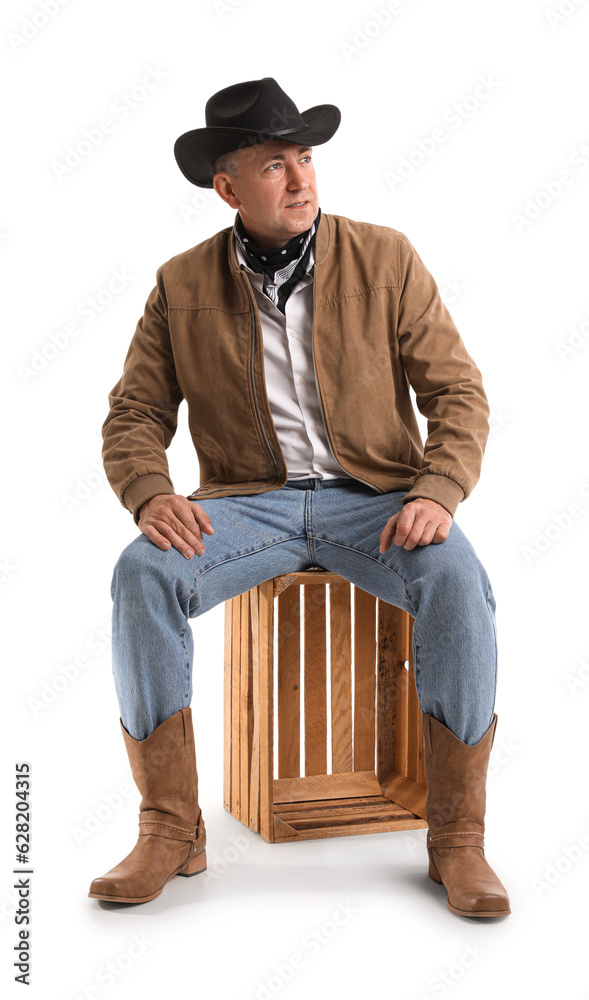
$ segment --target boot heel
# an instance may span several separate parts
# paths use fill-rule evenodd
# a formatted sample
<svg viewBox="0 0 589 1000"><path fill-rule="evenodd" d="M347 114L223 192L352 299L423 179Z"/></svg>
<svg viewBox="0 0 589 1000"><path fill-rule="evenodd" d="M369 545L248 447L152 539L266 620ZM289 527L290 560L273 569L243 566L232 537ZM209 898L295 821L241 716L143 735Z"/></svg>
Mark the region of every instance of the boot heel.
<svg viewBox="0 0 589 1000"><path fill-rule="evenodd" d="M429 861L429 877L437 883L442 885L442 880L436 867L432 860L431 856L430 854Z"/></svg>
<svg viewBox="0 0 589 1000"><path fill-rule="evenodd" d="M190 877L207 869L206 856L206 849L204 851L192 858L185 867L184 869L177 873L179 876L186 877Z"/></svg>

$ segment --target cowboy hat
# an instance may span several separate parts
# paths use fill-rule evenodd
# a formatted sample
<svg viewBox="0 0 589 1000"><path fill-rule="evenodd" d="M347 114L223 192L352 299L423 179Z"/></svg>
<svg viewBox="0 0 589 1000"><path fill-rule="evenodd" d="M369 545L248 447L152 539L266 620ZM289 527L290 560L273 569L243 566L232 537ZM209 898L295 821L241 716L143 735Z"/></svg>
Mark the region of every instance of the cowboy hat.
<svg viewBox="0 0 589 1000"><path fill-rule="evenodd" d="M206 127L191 130L181 135L175 142L174 154L181 171L190 182L200 187L213 188L213 175L212 162L221 154L254 144L281 140L295 144L309 146L319 145L329 140L340 126L341 114L336 106L329 104L318 105L300 114L294 103L271 76L258 80L248 81L227 87L217 92L208 100L205 110Z"/></svg>

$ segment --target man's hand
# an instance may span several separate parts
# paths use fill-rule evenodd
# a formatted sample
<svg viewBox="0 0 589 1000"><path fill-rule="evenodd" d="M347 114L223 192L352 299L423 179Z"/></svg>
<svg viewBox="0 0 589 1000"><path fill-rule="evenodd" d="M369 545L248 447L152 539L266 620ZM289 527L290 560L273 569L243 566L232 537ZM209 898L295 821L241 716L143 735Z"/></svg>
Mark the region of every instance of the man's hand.
<svg viewBox="0 0 589 1000"><path fill-rule="evenodd" d="M159 494L142 504L139 510L139 528L155 545L164 550L170 549L170 544L188 559L196 553L201 556L205 551L202 541L202 530L211 535L214 531L209 517L198 503L192 502L182 495L170 494Z"/></svg>
<svg viewBox="0 0 589 1000"><path fill-rule="evenodd" d="M388 521L380 536L380 553L384 552L389 548L392 538L397 546L401 546L410 551L417 545L424 546L431 543L436 544L443 542L447 539L453 518L446 509L432 499L418 498L404 505L401 511L392 516Z"/></svg>

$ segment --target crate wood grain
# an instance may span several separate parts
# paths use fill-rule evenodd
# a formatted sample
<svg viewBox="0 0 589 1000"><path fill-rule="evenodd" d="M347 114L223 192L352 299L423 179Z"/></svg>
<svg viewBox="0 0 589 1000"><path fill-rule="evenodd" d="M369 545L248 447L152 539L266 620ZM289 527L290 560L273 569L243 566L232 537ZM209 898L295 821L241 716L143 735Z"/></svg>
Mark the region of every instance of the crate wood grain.
<svg viewBox="0 0 589 1000"><path fill-rule="evenodd" d="M425 781L421 716L415 687L412 642L413 620L406 612L367 593L336 574L317 568L273 578L225 603L224 716L224 805L234 816L270 843L420 828L425 828Z"/></svg>

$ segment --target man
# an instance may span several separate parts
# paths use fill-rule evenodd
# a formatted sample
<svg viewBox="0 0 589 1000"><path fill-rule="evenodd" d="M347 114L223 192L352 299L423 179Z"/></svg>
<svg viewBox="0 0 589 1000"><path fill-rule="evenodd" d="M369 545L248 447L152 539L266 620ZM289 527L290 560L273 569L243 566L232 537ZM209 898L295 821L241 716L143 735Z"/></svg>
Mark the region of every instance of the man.
<svg viewBox="0 0 589 1000"><path fill-rule="evenodd" d="M236 212L234 225L162 265L133 339L103 427L104 462L109 481L142 532L121 554L113 574L113 666L124 740L141 797L138 843L121 863L91 885L91 898L141 903L156 897L174 874L191 875L206 869L206 832L200 807L191 714L193 639L188 620L272 577L318 564L412 614L417 689L424 723L430 877L446 886L451 911L470 916L500 916L511 912L506 891L484 857L485 777L496 724L494 705L496 669L495 602L487 574L452 515L477 482L488 433L488 405L479 370L465 348L432 277L407 238L398 231L321 213L311 150L334 136L341 114L332 104L300 112L272 77L227 86L207 101L206 126L183 134L174 145L177 163L191 183L214 189ZM202 483L188 498L174 492L165 453L176 430L178 405L185 397ZM429 426L424 449L408 389L410 384Z"/></svg>

